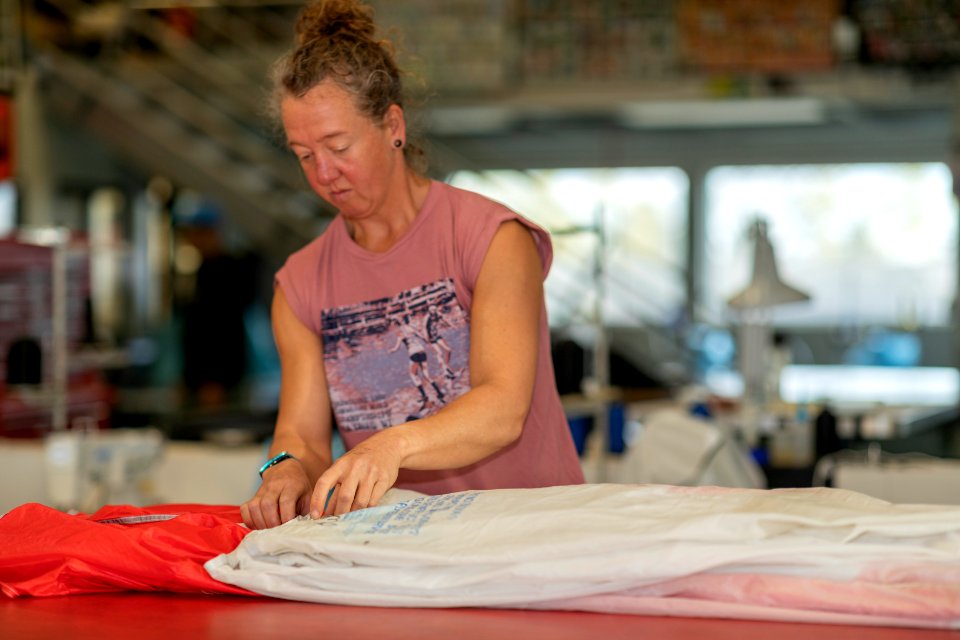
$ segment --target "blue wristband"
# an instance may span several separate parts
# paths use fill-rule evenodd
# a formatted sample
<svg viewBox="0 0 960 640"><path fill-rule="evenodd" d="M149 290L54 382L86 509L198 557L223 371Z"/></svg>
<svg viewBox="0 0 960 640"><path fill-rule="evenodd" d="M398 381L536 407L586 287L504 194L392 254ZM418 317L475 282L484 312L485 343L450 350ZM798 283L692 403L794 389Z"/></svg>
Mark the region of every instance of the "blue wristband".
<svg viewBox="0 0 960 640"><path fill-rule="evenodd" d="M263 473L270 468L287 459L296 459L294 456L285 451L281 451L280 453L273 457L260 467L259 472L260 477L262 478Z"/></svg>

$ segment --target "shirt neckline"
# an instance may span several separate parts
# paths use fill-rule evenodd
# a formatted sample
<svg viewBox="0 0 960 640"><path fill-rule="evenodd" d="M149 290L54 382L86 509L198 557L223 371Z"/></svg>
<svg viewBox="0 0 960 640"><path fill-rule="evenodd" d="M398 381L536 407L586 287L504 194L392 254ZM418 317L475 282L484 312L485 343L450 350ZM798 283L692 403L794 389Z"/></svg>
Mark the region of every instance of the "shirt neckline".
<svg viewBox="0 0 960 640"><path fill-rule="evenodd" d="M438 195L437 181L431 179L426 196L414 220L405 232L386 252L374 252L360 246L350 235L342 215L338 214L337 218L338 226L337 233L341 236L340 240L346 245L348 251L358 257L372 261L385 259L397 252L414 236L419 228L424 225L426 220L434 209L433 201Z"/></svg>

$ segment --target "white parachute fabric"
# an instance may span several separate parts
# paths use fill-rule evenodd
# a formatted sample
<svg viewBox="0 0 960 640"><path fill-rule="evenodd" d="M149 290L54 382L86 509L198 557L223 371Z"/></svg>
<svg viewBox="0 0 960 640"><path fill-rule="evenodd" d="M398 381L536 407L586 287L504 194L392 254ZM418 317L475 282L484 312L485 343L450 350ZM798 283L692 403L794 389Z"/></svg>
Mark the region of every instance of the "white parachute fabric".
<svg viewBox="0 0 960 640"><path fill-rule="evenodd" d="M316 521L303 516L274 529L251 532L234 551L208 561L206 568L215 579L266 595L313 602L377 606L446 607L478 606L574 609L667 614L673 602L678 615L695 615L700 602L705 615L715 616L718 605L732 617L949 627L960 625L960 507L929 505L895 505L846 490L824 488L771 490L635 485L596 484L550 488L471 491L435 496L403 496L402 501Z"/></svg>

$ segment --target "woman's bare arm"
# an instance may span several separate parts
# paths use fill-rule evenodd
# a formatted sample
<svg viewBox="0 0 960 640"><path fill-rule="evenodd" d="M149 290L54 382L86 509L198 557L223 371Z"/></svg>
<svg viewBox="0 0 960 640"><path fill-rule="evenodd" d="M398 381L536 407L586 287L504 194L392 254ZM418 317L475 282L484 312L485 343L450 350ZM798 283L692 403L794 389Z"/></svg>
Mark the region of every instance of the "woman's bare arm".
<svg viewBox="0 0 960 640"><path fill-rule="evenodd" d="M400 468L425 470L458 468L478 461L513 443L520 435L531 403L538 356L539 326L543 302L543 271L534 241L528 229L518 222L509 221L499 227L484 259L475 288L471 318L470 372L471 389L434 415L383 430L356 446L321 475L314 490L310 508L311 514L320 517L329 491L337 489L326 508L326 513L343 513L375 504L396 480Z"/></svg>

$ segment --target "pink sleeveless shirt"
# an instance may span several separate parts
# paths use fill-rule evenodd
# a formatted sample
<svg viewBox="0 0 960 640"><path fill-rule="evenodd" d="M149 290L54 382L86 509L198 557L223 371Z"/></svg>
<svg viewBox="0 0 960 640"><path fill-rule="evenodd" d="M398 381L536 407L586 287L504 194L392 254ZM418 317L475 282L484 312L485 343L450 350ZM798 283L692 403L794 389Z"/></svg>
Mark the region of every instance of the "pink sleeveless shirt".
<svg viewBox="0 0 960 640"><path fill-rule="evenodd" d="M500 224L513 219L527 226L535 239L546 277L553 255L548 233L507 208L484 197L434 181L420 212L403 237L385 253L371 253L352 241L340 215L320 237L289 257L276 278L297 318L323 339L324 366L337 427L348 450L379 430L434 413L469 389L470 316L475 285L485 254ZM466 468L432 471L401 470L396 486L432 494L478 489L533 487L582 483L584 479L555 384L545 309L541 313L537 370L532 403L521 437L510 446Z"/></svg>

